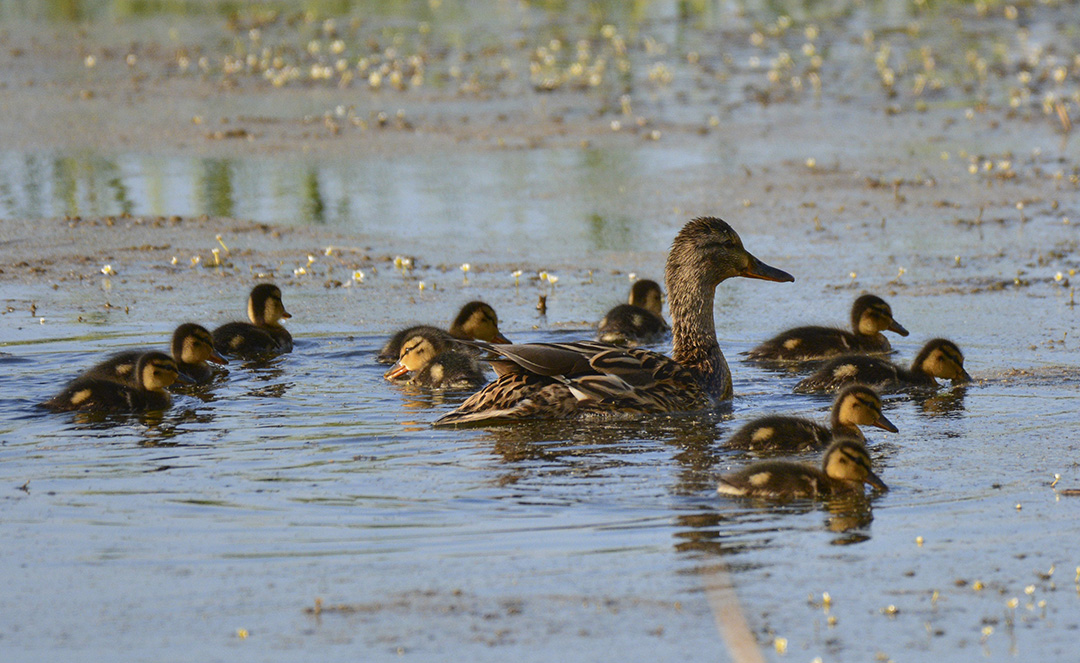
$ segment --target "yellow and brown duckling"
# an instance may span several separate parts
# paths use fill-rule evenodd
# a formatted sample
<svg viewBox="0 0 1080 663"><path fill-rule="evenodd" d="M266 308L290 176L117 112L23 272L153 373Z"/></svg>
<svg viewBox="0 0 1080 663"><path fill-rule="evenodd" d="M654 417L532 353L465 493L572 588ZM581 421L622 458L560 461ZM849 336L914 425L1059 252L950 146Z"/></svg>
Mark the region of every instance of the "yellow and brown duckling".
<svg viewBox="0 0 1080 663"><path fill-rule="evenodd" d="M228 361L215 350L212 336L203 326L193 323L186 323L177 327L173 334L171 344L171 352L180 372L196 383L207 383L215 374L207 362L227 365ZM148 350L131 350L115 354L86 371L82 376L110 379L132 384L136 382L136 365L139 359Z"/></svg>
<svg viewBox="0 0 1080 663"><path fill-rule="evenodd" d="M724 280L738 276L784 282L794 280L790 274L762 263L745 249L739 236L726 222L710 216L689 221L675 237L666 264L666 282L672 322L672 357L639 348L621 348L594 341L500 345L472 342L486 351L498 377L451 412L439 418L434 425L493 423L530 419L562 419L608 417L705 409L732 397L732 376L717 342L713 314L714 290Z"/></svg>
<svg viewBox="0 0 1080 663"><path fill-rule="evenodd" d="M403 341L421 332L428 335L441 335L446 338L453 338L463 340L477 340L495 343L506 344L511 342L498 330L498 316L490 305L481 301L470 301L462 307L448 330L444 330L428 325L413 326L396 332L379 352L377 359L378 363L393 363L399 360Z"/></svg>
<svg viewBox="0 0 1080 663"><path fill-rule="evenodd" d="M639 280L634 283L630 292L628 303L619 305L613 308L603 317L598 326L598 340L616 345L631 346L653 343L661 340L669 328L662 316L662 292L658 284L651 280Z"/></svg>
<svg viewBox="0 0 1080 663"><path fill-rule="evenodd" d="M794 416L772 415L759 418L746 424L723 444L727 448L763 451L800 452L825 449L833 440L845 438L865 442L865 438L859 426L873 426L892 432L898 432L897 428L882 412L882 403L877 393L872 389L863 385L851 385L837 395L832 406L830 428L811 420Z"/></svg>
<svg viewBox="0 0 1080 663"><path fill-rule="evenodd" d="M803 498L826 498L845 495L862 495L864 490L863 483L880 490L889 489L873 471L868 453L861 443L852 439L842 439L832 443L825 452L821 468L796 462L778 460L757 462L739 471L721 476L717 490L719 494L777 500L789 500Z"/></svg>
<svg viewBox="0 0 1080 663"><path fill-rule="evenodd" d="M906 337L910 333L893 318L891 307L881 298L868 293L855 299L851 311L852 331L822 326L806 326L790 329L759 345L747 353L749 359L767 361L809 361L856 353L887 353L892 350L889 341L881 332L890 331Z"/></svg>
<svg viewBox="0 0 1080 663"><path fill-rule="evenodd" d="M476 388L484 383L485 379L479 365L474 357L464 349L457 347L454 340L447 340L443 332L431 333L421 329L402 343L398 361L383 376L388 380L398 380L408 375L410 383L424 387L450 389Z"/></svg>
<svg viewBox="0 0 1080 663"><path fill-rule="evenodd" d="M849 355L832 359L812 375L799 382L794 389L796 393L830 392L852 383L869 385L881 392L936 389L939 385L936 379L950 380L954 385L970 382L971 377L964 368L964 357L958 347L949 340L938 338L927 342L914 360L910 368L904 368L882 357L863 355Z"/></svg>
<svg viewBox="0 0 1080 663"><path fill-rule="evenodd" d="M187 379L179 373L176 362L164 352L145 352L137 361L134 370L135 382L131 384L101 377L80 377L71 383L55 397L41 405L55 411L137 412L166 409L171 405L171 398L166 389L178 379Z"/></svg>
<svg viewBox="0 0 1080 663"><path fill-rule="evenodd" d="M248 315L250 322L239 321L227 323L215 329L212 334L214 347L225 354L244 357L272 353L291 352L293 345L291 334L279 323L283 319L288 319L292 317L284 307L281 291L276 285L265 283L256 286L251 290L248 300Z"/></svg>

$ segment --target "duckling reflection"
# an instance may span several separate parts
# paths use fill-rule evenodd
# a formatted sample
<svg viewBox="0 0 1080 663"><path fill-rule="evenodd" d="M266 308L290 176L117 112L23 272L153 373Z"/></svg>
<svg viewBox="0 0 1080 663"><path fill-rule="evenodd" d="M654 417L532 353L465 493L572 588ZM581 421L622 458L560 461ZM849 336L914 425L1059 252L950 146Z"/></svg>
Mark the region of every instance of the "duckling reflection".
<svg viewBox="0 0 1080 663"><path fill-rule="evenodd" d="M967 390L967 385L962 385L943 392L927 394L923 393L915 393L912 399L921 411L925 414L933 416L953 416L965 411L965 398Z"/></svg>

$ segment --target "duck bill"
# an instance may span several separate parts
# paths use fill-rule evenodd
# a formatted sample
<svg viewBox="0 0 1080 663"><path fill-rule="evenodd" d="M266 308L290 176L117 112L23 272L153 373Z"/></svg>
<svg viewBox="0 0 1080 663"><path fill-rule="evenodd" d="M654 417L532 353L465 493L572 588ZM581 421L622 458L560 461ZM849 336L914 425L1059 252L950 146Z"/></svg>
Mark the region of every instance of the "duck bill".
<svg viewBox="0 0 1080 663"><path fill-rule="evenodd" d="M870 485L874 488L883 491L888 491L889 489L884 483L873 471L869 471L863 482Z"/></svg>
<svg viewBox="0 0 1080 663"><path fill-rule="evenodd" d="M496 331L495 335L493 338L492 342L498 344L512 344L512 342L508 339L500 332Z"/></svg>
<svg viewBox="0 0 1080 663"><path fill-rule="evenodd" d="M207 360L211 362L223 365L228 364L228 359L223 356L215 350L213 350Z"/></svg>
<svg viewBox="0 0 1080 663"><path fill-rule="evenodd" d="M960 374L951 381L955 384L963 384L967 383L972 382L972 378L966 370L961 367Z"/></svg>
<svg viewBox="0 0 1080 663"><path fill-rule="evenodd" d="M397 362L388 370L384 374L384 378L387 380L396 380L409 372L408 368L400 362Z"/></svg>
<svg viewBox="0 0 1080 663"><path fill-rule="evenodd" d="M284 319L289 319L293 316L288 312L284 310L282 312L281 318Z"/></svg>
<svg viewBox="0 0 1080 663"><path fill-rule="evenodd" d="M177 375L176 381L185 383L190 384L195 384L196 380L192 377L182 372L178 372Z"/></svg>
<svg viewBox="0 0 1080 663"><path fill-rule="evenodd" d="M873 425L884 430L895 433L898 432L898 428L883 414L879 414L879 418Z"/></svg>
<svg viewBox="0 0 1080 663"><path fill-rule="evenodd" d="M750 254L748 265L739 275L743 277L759 279L776 282L792 282L795 280L793 276L786 272L768 265L762 262Z"/></svg>
<svg viewBox="0 0 1080 663"><path fill-rule="evenodd" d="M901 336L905 337L909 335L909 332L899 323L894 320L886 330L896 333Z"/></svg>

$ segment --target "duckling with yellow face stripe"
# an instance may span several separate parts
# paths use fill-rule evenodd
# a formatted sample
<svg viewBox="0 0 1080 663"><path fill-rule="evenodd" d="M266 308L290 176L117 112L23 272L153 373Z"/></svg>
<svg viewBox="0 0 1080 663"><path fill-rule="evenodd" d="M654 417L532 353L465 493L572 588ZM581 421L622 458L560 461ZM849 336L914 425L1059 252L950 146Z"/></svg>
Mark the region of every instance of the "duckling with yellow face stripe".
<svg viewBox="0 0 1080 663"><path fill-rule="evenodd" d="M177 327L172 337L171 350L179 371L197 383L206 383L213 377L214 371L207 365L208 361L226 365L228 361L215 350L212 336L204 327L193 323L186 323ZM133 350L117 353L86 371L82 376L110 379L132 384L136 383L136 363L147 350Z"/></svg>
<svg viewBox="0 0 1080 663"><path fill-rule="evenodd" d="M447 331L428 325L413 326L396 332L380 351L377 357L378 363L394 363L399 359L404 341L420 333L430 338L435 335L441 335L444 339L453 338L464 340L478 340L496 343L511 343L498 329L498 316L490 305L481 301L470 301L462 307Z"/></svg>
<svg viewBox="0 0 1080 663"><path fill-rule="evenodd" d="M831 411L831 427L827 428L811 420L799 417L776 415L761 417L745 425L723 443L726 448L741 449L756 451L782 451L787 452L820 451L835 439L848 438L866 442L859 425L874 426L892 432L897 432L897 428L882 412L882 403L876 392L864 385L852 385L840 392L835 399Z"/></svg>
<svg viewBox="0 0 1080 663"><path fill-rule="evenodd" d="M879 490L889 489L872 470L869 456L861 442L849 439L843 439L833 443L825 452L821 468L788 461L764 461L753 464L737 472L722 476L718 488L718 493L726 495L781 500L804 498L825 498L843 495L862 494L864 482Z"/></svg>
<svg viewBox="0 0 1080 663"><path fill-rule="evenodd" d="M910 390L933 390L939 386L936 379L950 380L954 385L970 382L972 378L964 368L964 357L956 344L941 338L929 341L917 355L910 368L906 369L883 358L861 355L852 355L835 358L827 363L817 372L798 383L794 389L796 393L828 392L837 390L848 384L859 383L872 386L880 392L890 392Z"/></svg>
<svg viewBox="0 0 1080 663"><path fill-rule="evenodd" d="M751 359L769 361L808 361L855 353L888 353L891 349L889 341L881 332L887 330L907 337L909 332L893 318L891 307L882 298L868 294L856 299L852 306L851 315L852 331L822 326L807 326L790 329L759 345L746 354Z"/></svg>
<svg viewBox="0 0 1080 663"><path fill-rule="evenodd" d="M399 359L383 376L388 380L397 380L411 374L410 383L431 388L475 388L484 383L485 379L479 365L472 355L454 346L452 341L448 341L441 335L422 330L405 340L401 347Z"/></svg>
<svg viewBox="0 0 1080 663"><path fill-rule="evenodd" d="M251 290L248 300L248 315L250 322L237 321L225 324L215 329L212 334L214 346L218 351L235 356L253 356L272 353L291 352L293 345L291 334L279 323L283 319L288 319L292 317L284 307L281 291L276 285L266 283L257 285Z"/></svg>
<svg viewBox="0 0 1080 663"><path fill-rule="evenodd" d="M137 412L167 409L171 403L171 398L166 390L180 375L175 361L166 354L159 352L147 352L140 357L135 366L135 385L98 377L79 377L56 396L41 405L55 411Z"/></svg>

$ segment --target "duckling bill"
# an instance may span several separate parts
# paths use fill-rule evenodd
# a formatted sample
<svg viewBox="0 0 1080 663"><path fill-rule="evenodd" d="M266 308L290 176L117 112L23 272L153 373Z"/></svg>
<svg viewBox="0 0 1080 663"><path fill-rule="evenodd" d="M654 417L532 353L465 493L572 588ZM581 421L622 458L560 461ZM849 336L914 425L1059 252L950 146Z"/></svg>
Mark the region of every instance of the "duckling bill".
<svg viewBox="0 0 1080 663"><path fill-rule="evenodd" d="M867 484L879 490L888 490L887 486L872 470L869 456L864 446L855 440L845 439L834 442L825 452L821 468L789 461L764 461L755 463L739 471L721 477L717 491L724 495L759 498L783 501L804 498L822 498L863 493L863 485Z"/></svg>
<svg viewBox="0 0 1080 663"><path fill-rule="evenodd" d="M413 326L396 332L381 349L377 357L378 363L394 363L399 359L404 341L418 334L422 334L429 338L439 334L444 338L453 338L463 340L477 340L505 344L511 343L498 329L498 316L490 305L481 301L470 301L462 307L447 331L428 325Z"/></svg>
<svg viewBox="0 0 1080 663"><path fill-rule="evenodd" d="M402 343L399 359L383 376L388 380L399 380L410 374L409 383L430 388L476 388L485 381L479 365L474 357L456 346L453 341L447 341L441 332L432 333L421 330Z"/></svg>

